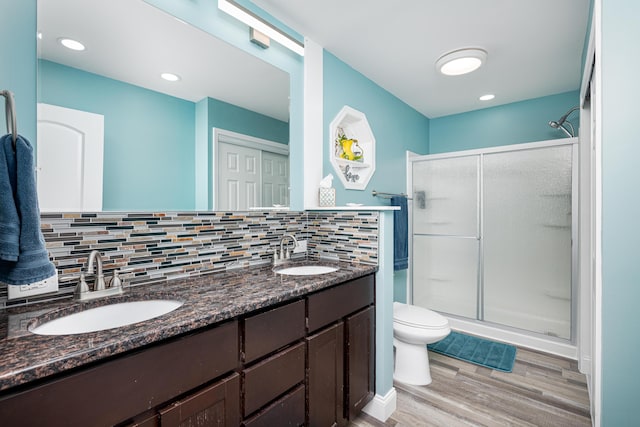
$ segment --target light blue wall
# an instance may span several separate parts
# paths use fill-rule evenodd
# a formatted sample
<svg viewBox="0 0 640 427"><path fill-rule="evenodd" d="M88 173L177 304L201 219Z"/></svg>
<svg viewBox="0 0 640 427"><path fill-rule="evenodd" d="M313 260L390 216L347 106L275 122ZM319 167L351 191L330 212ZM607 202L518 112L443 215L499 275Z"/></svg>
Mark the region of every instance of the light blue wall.
<svg viewBox="0 0 640 427"><path fill-rule="evenodd" d="M209 209L213 195L209 190L213 171L209 155L212 138L212 128L216 127L282 143L288 143L289 127L287 123L212 98L204 99L204 109L191 102L48 61L42 60L39 64L39 98L41 102L105 115L104 181L103 210L177 210ZM196 205L194 198L197 190L204 195L204 203ZM158 169L163 171L162 176L157 176ZM140 197L143 191L146 197Z"/></svg>
<svg viewBox="0 0 640 427"><path fill-rule="evenodd" d="M104 144L103 209L112 211L135 210L194 210L195 176L194 168L195 110L194 103L48 61L40 61L39 98L41 102L103 115L105 121Z"/></svg>
<svg viewBox="0 0 640 427"><path fill-rule="evenodd" d="M388 205L389 200L371 196L372 190L396 193L406 192L406 150L425 155L429 148L429 119L419 113L325 50L323 58L323 118L324 130L323 159L323 176L331 172L335 177L333 182L336 189L336 205L341 206L348 202L362 203L366 205ZM365 190L346 190L329 160L329 150L334 144L328 126L345 104L365 114L376 143L376 169ZM393 357L392 300L407 299L403 294L406 283L406 271L393 272L393 216L391 212L381 213L380 234L380 268L376 293L378 301L377 318L376 394L384 396L393 386Z"/></svg>
<svg viewBox="0 0 640 427"><path fill-rule="evenodd" d="M579 91L573 91L564 93L453 115L432 119L430 123L430 133L429 142L430 154L481 148L547 140L567 137L563 132L552 128L548 125L549 121L556 120L570 109L579 104ZM577 111L568 118L577 130L579 122Z"/></svg>
<svg viewBox="0 0 640 427"><path fill-rule="evenodd" d="M208 101L209 128L219 128L285 144L289 144L289 124L233 105L210 97Z"/></svg>
<svg viewBox="0 0 640 427"><path fill-rule="evenodd" d="M323 168L324 175L331 173L336 176L333 182L336 189L336 205L343 206L348 202L362 203L366 205L388 205L388 200L371 196L372 190L401 193L406 191L406 150L425 155L429 149L429 119L424 116L325 50L323 59L324 65L323 75L324 97L323 121L324 125ZM376 141L376 170L365 190L347 190L337 177L329 158L329 148L334 143L330 140L329 125L345 104L365 114Z"/></svg>
<svg viewBox="0 0 640 427"><path fill-rule="evenodd" d="M602 135L602 388L602 426L606 427L638 425L638 404L640 397L638 366L638 355L640 351L640 334L637 327L640 299L640 253L638 249L640 238L640 197L639 193L640 171L638 164L640 157L640 134L638 130L638 97L640 93L640 80L638 76L640 65L637 42L640 38L640 3L636 0L608 0L602 2L602 42L599 54L602 62L602 84L600 96L602 101L602 120L600 124Z"/></svg>
<svg viewBox="0 0 640 427"><path fill-rule="evenodd" d="M375 390L377 395L385 396L393 386L393 311L394 289L388 285L394 281L393 272L393 229L394 217L392 211L382 211L379 217L379 232L380 236L379 247L379 269L376 275L376 385Z"/></svg>
<svg viewBox="0 0 640 427"><path fill-rule="evenodd" d="M2 20L0 27L0 58L2 58L0 68L0 90L8 90L14 93L15 98L18 133L35 143L36 133L36 55L36 0L0 0L0 16ZM0 97L0 134L5 134L5 123L4 98Z"/></svg>

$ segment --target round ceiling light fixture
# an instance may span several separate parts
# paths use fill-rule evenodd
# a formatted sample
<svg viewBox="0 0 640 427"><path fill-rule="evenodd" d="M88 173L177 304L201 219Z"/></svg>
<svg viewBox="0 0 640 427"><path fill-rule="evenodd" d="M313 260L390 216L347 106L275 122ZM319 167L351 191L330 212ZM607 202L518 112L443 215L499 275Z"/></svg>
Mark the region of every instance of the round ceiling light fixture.
<svg viewBox="0 0 640 427"><path fill-rule="evenodd" d="M177 74L169 73L165 72L160 75L162 79L172 82L178 81L181 80L180 76L176 75Z"/></svg>
<svg viewBox="0 0 640 427"><path fill-rule="evenodd" d="M479 97L479 100L483 101L487 101L491 100L495 98L495 95L493 94L486 94Z"/></svg>
<svg viewBox="0 0 640 427"><path fill-rule="evenodd" d="M59 38L58 41L60 44L69 49L76 51L83 51L86 49L84 45L80 42L76 40L68 38Z"/></svg>
<svg viewBox="0 0 640 427"><path fill-rule="evenodd" d="M486 62L487 57L487 53L485 50L478 48L466 48L449 52L441 56L436 62L436 67L442 74L450 76L456 76L466 74L475 71Z"/></svg>

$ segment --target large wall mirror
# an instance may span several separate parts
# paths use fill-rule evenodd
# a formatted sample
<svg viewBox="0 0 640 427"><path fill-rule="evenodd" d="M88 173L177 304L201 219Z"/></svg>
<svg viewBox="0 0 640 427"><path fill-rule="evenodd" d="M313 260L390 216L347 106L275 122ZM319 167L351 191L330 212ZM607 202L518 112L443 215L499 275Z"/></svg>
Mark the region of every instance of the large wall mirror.
<svg viewBox="0 0 640 427"><path fill-rule="evenodd" d="M289 74L178 19L141 0L38 0L38 180L45 186L38 190L54 201L42 211L78 211L59 202L69 197L72 188L86 199L101 193L101 211L244 210L247 206L217 206L218 165L225 160L225 178L234 167L259 175L270 168L260 162L262 158L270 159L274 153L280 155L276 164L288 174L289 112ZM257 197L252 191L265 192L262 186L252 189L241 178L237 188L231 187L230 199ZM225 159L217 156L216 135L222 135L227 143L240 147ZM278 197L258 198L257 206L287 203L289 194L280 192ZM84 43L85 50L67 49L61 42L65 37ZM47 164L52 164L57 175L63 175L68 184L60 184L49 178ZM92 133L102 134L101 147L93 146ZM173 73L178 81L162 80L161 73ZM70 119L66 127L58 125Z"/></svg>

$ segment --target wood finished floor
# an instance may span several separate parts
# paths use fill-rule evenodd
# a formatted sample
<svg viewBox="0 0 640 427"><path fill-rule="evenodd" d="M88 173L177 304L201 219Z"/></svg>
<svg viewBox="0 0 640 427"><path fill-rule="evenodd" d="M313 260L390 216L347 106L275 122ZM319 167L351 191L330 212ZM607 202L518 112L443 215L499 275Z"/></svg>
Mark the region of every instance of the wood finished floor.
<svg viewBox="0 0 640 427"><path fill-rule="evenodd" d="M412 386L394 382L397 393L397 410L384 424L364 413L351 423L349 427L397 427L440 426L452 427L461 426L591 426L589 400L585 376L579 373L575 361L518 347L513 373L505 373L482 367L435 353L429 352L433 382L427 386Z"/></svg>

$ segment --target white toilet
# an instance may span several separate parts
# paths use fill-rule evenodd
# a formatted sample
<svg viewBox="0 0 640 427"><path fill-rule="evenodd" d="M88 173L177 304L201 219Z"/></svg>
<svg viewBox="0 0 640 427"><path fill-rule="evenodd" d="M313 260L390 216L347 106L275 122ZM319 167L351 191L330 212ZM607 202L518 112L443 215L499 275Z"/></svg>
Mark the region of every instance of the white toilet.
<svg viewBox="0 0 640 427"><path fill-rule="evenodd" d="M428 353L426 345L444 339L451 331L448 321L445 317L431 310L421 307L394 302L393 311L393 321L395 356L394 380L413 385L425 385L430 384L432 380L429 366Z"/></svg>

